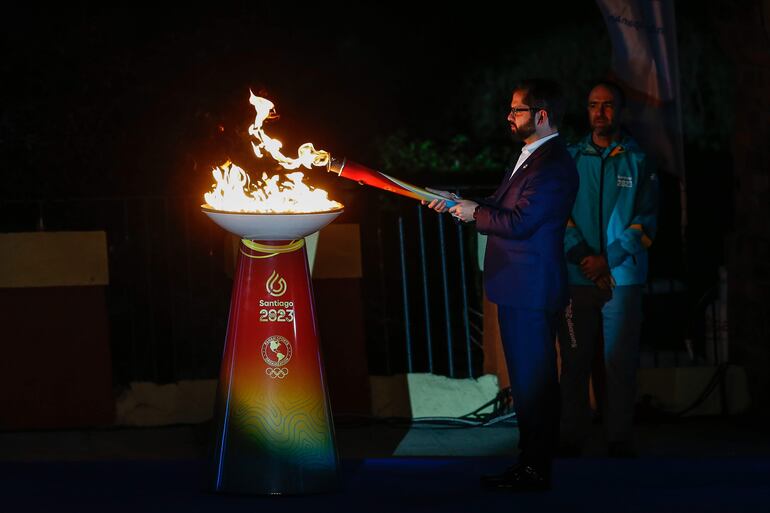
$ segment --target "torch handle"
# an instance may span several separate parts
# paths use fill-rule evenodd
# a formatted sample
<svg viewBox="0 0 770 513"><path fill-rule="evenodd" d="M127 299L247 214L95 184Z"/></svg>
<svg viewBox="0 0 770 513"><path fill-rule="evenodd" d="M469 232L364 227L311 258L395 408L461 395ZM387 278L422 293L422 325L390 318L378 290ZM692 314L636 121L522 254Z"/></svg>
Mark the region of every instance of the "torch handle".
<svg viewBox="0 0 770 513"><path fill-rule="evenodd" d="M328 171L332 172L341 177L355 181L363 185L368 185L414 199L429 201L433 199L444 199L449 207L456 203L451 200L429 192L421 188L396 179L385 174L369 168L358 163L342 158L331 158L328 165Z"/></svg>

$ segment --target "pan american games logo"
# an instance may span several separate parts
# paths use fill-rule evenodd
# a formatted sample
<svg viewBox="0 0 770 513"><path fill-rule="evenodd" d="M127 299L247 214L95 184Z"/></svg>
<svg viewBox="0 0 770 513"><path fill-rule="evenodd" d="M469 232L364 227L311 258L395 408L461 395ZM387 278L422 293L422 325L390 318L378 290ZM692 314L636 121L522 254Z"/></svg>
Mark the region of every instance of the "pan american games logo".
<svg viewBox="0 0 770 513"><path fill-rule="evenodd" d="M291 359L293 351L290 342L284 337L276 335L267 338L262 344L261 353L263 360L270 366L265 369L266 374L272 378L284 378L288 373L288 369L284 367Z"/></svg>
<svg viewBox="0 0 770 513"><path fill-rule="evenodd" d="M274 297L280 297L285 293L287 289L287 285L285 280L274 270L271 275L267 280L265 284L266 289L269 294Z"/></svg>

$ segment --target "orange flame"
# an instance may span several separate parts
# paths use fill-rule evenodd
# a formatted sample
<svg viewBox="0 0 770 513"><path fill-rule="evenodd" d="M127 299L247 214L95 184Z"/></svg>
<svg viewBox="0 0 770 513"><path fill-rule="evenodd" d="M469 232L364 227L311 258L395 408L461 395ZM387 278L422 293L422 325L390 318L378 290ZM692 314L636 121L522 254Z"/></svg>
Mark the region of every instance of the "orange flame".
<svg viewBox="0 0 770 513"><path fill-rule="evenodd" d="M273 213L284 212L305 213L326 211L341 208L341 204L328 198L328 193L322 189L311 188L302 182L304 176L302 172L288 173L286 181L279 183L279 175L268 177L265 172L256 187L251 181L247 173L236 165L229 162L214 169L213 174L216 182L212 191L204 195L207 205L217 210L236 212L269 212Z"/></svg>
<svg viewBox="0 0 770 513"><path fill-rule="evenodd" d="M280 165L287 169L295 169L301 165L309 169L313 166L326 166L330 156L328 152L315 149L312 143L306 143L301 145L298 150L298 157L294 159L287 157L281 153L282 143L278 140L272 138L266 134L262 126L274 108L274 104L269 100L255 95L251 91L250 102L255 108L256 114L254 124L249 127L249 134L257 139L257 143L252 143L253 150L258 158L262 157L262 149L266 150Z"/></svg>
<svg viewBox="0 0 770 513"><path fill-rule="evenodd" d="M322 189L313 188L303 183L304 176L302 172L287 173L285 181L279 183L279 175L268 177L266 173L262 173L262 179L253 184L247 172L230 161L220 166L215 168L212 173L215 180L212 190L204 195L207 205L217 210L235 212L284 212L305 213L326 211L341 208L341 204L328 198L328 193ZM293 159L281 154L282 142L268 136L261 126L274 109L274 104L268 100L251 93L250 102L256 109L256 117L253 125L249 127L249 132L258 142L251 142L255 155L259 158L263 157L263 148L285 169L295 169L302 165L309 169L313 166L326 166L330 157L328 152L315 149L311 143L302 144L298 150L298 157Z"/></svg>

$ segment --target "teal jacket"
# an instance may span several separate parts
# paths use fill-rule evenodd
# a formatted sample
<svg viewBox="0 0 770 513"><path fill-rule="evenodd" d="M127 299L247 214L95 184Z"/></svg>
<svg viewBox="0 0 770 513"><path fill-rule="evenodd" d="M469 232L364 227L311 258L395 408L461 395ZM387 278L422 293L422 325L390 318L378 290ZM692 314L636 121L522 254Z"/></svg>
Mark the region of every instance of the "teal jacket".
<svg viewBox="0 0 770 513"><path fill-rule="evenodd" d="M646 283L648 267L648 249L655 235L657 223L658 179L647 157L633 139L627 135L601 152L592 144L590 133L586 138L568 148L576 164L580 180L579 188L565 234L565 252L568 264L568 277L570 285L594 285L581 272L579 263L587 255L605 254L617 286Z"/></svg>

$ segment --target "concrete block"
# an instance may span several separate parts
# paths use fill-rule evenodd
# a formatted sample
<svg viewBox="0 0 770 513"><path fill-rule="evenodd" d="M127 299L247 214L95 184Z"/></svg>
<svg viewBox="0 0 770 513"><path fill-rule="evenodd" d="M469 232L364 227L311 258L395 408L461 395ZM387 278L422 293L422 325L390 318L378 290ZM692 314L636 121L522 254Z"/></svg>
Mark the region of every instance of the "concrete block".
<svg viewBox="0 0 770 513"><path fill-rule="evenodd" d="M476 379L457 379L425 373L425 374L407 374L412 412L414 418L439 416L444 417L459 417L473 411L496 396L498 389L497 375L484 375ZM490 406L485 412L492 411Z"/></svg>
<svg viewBox="0 0 770 513"><path fill-rule="evenodd" d="M377 417L459 417L475 410L483 404L494 398L499 390L496 375L484 375L477 379L456 379L425 373L413 373L413 374L390 376L372 376L370 380L372 392L372 414ZM490 406L485 412L492 411Z"/></svg>

